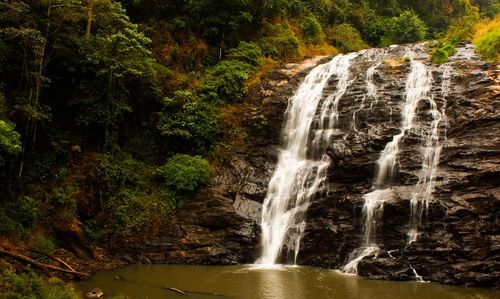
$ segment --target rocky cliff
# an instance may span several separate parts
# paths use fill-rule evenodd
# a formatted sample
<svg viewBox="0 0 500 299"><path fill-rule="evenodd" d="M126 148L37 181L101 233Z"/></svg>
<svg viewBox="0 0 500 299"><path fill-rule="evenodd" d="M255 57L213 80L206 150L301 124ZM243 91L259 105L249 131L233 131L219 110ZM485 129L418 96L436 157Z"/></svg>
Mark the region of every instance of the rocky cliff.
<svg viewBox="0 0 500 299"><path fill-rule="evenodd" d="M423 45L367 50L351 61L349 86L339 103L339 132L326 150L330 158L326 191L314 197L307 212L307 223L298 258L298 264L338 269L348 261L352 252L361 245L363 229L363 196L372 190L377 161L384 147L400 129L402 104L405 94L405 81L410 69L410 62L405 57L410 49L415 55L414 59L423 62L433 75L430 96L446 117L439 124L441 148L439 168L434 177L435 187L428 208L424 210L417 240L408 243L410 201L418 190L423 153L422 140L428 133L432 118L430 101L420 100L417 109L417 124L401 139L396 176L390 187L391 196L384 201L382 215L377 224L379 250L376 256L365 257L358 265L358 274L379 279L414 280L417 272L424 280L475 286L500 286L500 68L498 64L486 63L471 54L470 46L462 45L447 65L450 71L449 87L443 85L444 68L427 60L429 49ZM170 225L162 229L161 236L142 245L129 248L138 258L154 262L208 264L252 263L259 256L260 215L269 180L273 173L282 141L280 137L288 101L312 66L330 60L322 58L295 65L287 65L270 73L250 94L253 101L259 101L260 112L267 120L267 126L249 138L252 142L247 148L235 151L226 166L219 170L210 187L198 194L171 221ZM373 82L377 89L377 98L366 99L367 70L376 64ZM336 90L336 77L331 77L323 93L325 98ZM282 256L283 263L291 261L285 244ZM450 89L445 95L442 88Z"/></svg>

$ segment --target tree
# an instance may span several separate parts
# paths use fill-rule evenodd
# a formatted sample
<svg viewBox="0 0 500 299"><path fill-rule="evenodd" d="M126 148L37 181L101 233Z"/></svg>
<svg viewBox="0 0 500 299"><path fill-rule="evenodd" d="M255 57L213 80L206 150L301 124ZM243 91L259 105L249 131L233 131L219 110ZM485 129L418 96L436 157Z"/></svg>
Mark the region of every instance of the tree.
<svg viewBox="0 0 500 299"><path fill-rule="evenodd" d="M406 43L415 42L424 39L426 35L427 29L424 23L413 10L406 10L397 17L391 18L388 22L388 29L390 41L393 43Z"/></svg>

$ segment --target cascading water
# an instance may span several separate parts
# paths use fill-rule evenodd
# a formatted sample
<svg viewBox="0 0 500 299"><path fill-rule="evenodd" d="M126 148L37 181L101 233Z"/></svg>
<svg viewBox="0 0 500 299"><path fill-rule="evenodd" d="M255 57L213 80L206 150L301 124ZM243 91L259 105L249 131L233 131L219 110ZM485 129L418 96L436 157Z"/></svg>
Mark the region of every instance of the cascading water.
<svg viewBox="0 0 500 299"><path fill-rule="evenodd" d="M358 112L365 108L367 101L370 101L370 108L373 108L373 105L377 103L378 99L377 92L377 87L374 83L374 76L377 71L377 67L381 66L381 61L369 67L366 73L366 94L361 101L360 108L353 113L353 127L354 131L359 132L356 126L356 117Z"/></svg>
<svg viewBox="0 0 500 299"><path fill-rule="evenodd" d="M269 265L277 263L283 246L286 241L288 250L293 249L295 263L300 245L300 240L305 228L304 216L310 201L314 195L322 189L326 178L326 170L329 164L329 160L324 150L334 134L335 124L338 119L338 103L350 83L349 78L349 68L350 60L358 54L352 54L335 56L330 62L316 67L308 74L294 96L290 99L286 113L287 118L284 130L285 140L285 145L280 154L275 171L269 183L268 192L263 205L261 224L262 232L262 255L255 263ZM336 92L325 99L321 106L321 114L313 139L310 143L310 130L314 117L323 97L323 90L332 75L338 79ZM307 153L312 153L314 157L309 157Z"/></svg>
<svg viewBox="0 0 500 299"><path fill-rule="evenodd" d="M397 157L399 153L399 146L400 142L407 132L413 128L416 114L417 105L420 100L428 95L431 88L431 75L423 63L418 61L412 60L410 73L407 79L405 89L405 101L401 111L402 121L399 134L395 135L391 141L385 147L377 161L377 173L375 177L373 188L374 190L364 195L363 218L364 218L362 246L354 251L350 256L350 260L343 268L343 272L357 274L357 264L365 257L374 254L379 250L376 244L376 231L379 220L383 210L383 204L386 199L390 198L391 191L390 186L396 174L397 168Z"/></svg>
<svg viewBox="0 0 500 299"><path fill-rule="evenodd" d="M451 67L447 64L443 64L440 68L442 71L441 95L443 103L440 111L436 102L434 96L428 97L432 119L429 129L424 139L424 146L422 150L423 154L421 172L419 176L419 180L416 187L417 191L412 197L410 201L410 228L408 233L409 243L415 242L418 238L418 226L421 224L423 212L427 211L429 204L435 185L435 178L438 171L440 152L441 154L442 144L441 140L443 135L440 129L440 124L446 120L446 116L445 112L446 106L446 99L450 90Z"/></svg>

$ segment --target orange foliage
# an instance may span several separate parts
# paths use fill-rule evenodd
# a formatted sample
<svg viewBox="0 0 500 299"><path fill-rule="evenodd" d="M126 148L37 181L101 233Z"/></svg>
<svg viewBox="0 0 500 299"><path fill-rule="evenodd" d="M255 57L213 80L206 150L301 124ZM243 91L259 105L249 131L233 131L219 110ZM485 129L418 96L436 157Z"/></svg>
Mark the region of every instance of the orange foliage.
<svg viewBox="0 0 500 299"><path fill-rule="evenodd" d="M483 20L475 25L474 28L473 41L475 42L482 36L490 32L499 28L500 28L500 15L498 15L493 19L487 19Z"/></svg>

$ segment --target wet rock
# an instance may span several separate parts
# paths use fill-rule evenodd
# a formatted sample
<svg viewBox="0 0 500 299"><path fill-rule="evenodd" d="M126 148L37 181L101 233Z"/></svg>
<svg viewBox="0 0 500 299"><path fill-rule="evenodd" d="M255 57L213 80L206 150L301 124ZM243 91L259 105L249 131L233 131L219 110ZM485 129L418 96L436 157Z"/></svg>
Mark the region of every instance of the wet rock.
<svg viewBox="0 0 500 299"><path fill-rule="evenodd" d="M103 293L102 289L95 287L97 288L95 288L87 293L86 294L86 298L100 298L104 295L104 291Z"/></svg>
<svg viewBox="0 0 500 299"><path fill-rule="evenodd" d="M401 141L397 173L387 187L392 189L385 201L382 221L377 226L378 244L381 250L379 256L366 258L359 263L358 271L360 275L378 279L415 280L417 273L425 280L462 285L500 287L500 138L500 87L497 64L486 64L470 54L468 46L458 47L456 56L450 58L452 89L443 97L443 70L427 61L425 49L415 45L416 56L432 71L433 83L430 93L438 108L447 115L439 122L441 149L439 170L435 176L435 190L418 228L419 234L417 241L408 243L410 202L415 193L422 165L422 136L428 133L433 118L429 99L420 99L416 115L418 125L407 132ZM353 60L351 66L352 82L339 102L338 129L330 145L325 150L332 162L328 170L327 192L316 195L307 212L305 234L300 243L299 264L340 269L349 259L349 255L361 245L363 196L371 191L380 153L393 136L401 132L401 111L410 64L402 60L408 50L403 46L374 50ZM186 207L174 216L167 227L162 228L159 237L126 250L138 256L147 253L152 262L210 264L249 263L255 261L259 253L260 215L268 184L275 168L282 140L281 133L288 101L312 65L286 65L273 73L251 92L249 101L256 103L268 122L266 129L248 137L253 143L235 153L214 178L210 188L199 193L187 203ZM366 70L379 60L382 62L373 78L377 88L377 97L366 97ZM337 79L332 77L324 91L324 98L335 91ZM287 249L283 249L285 262Z"/></svg>

